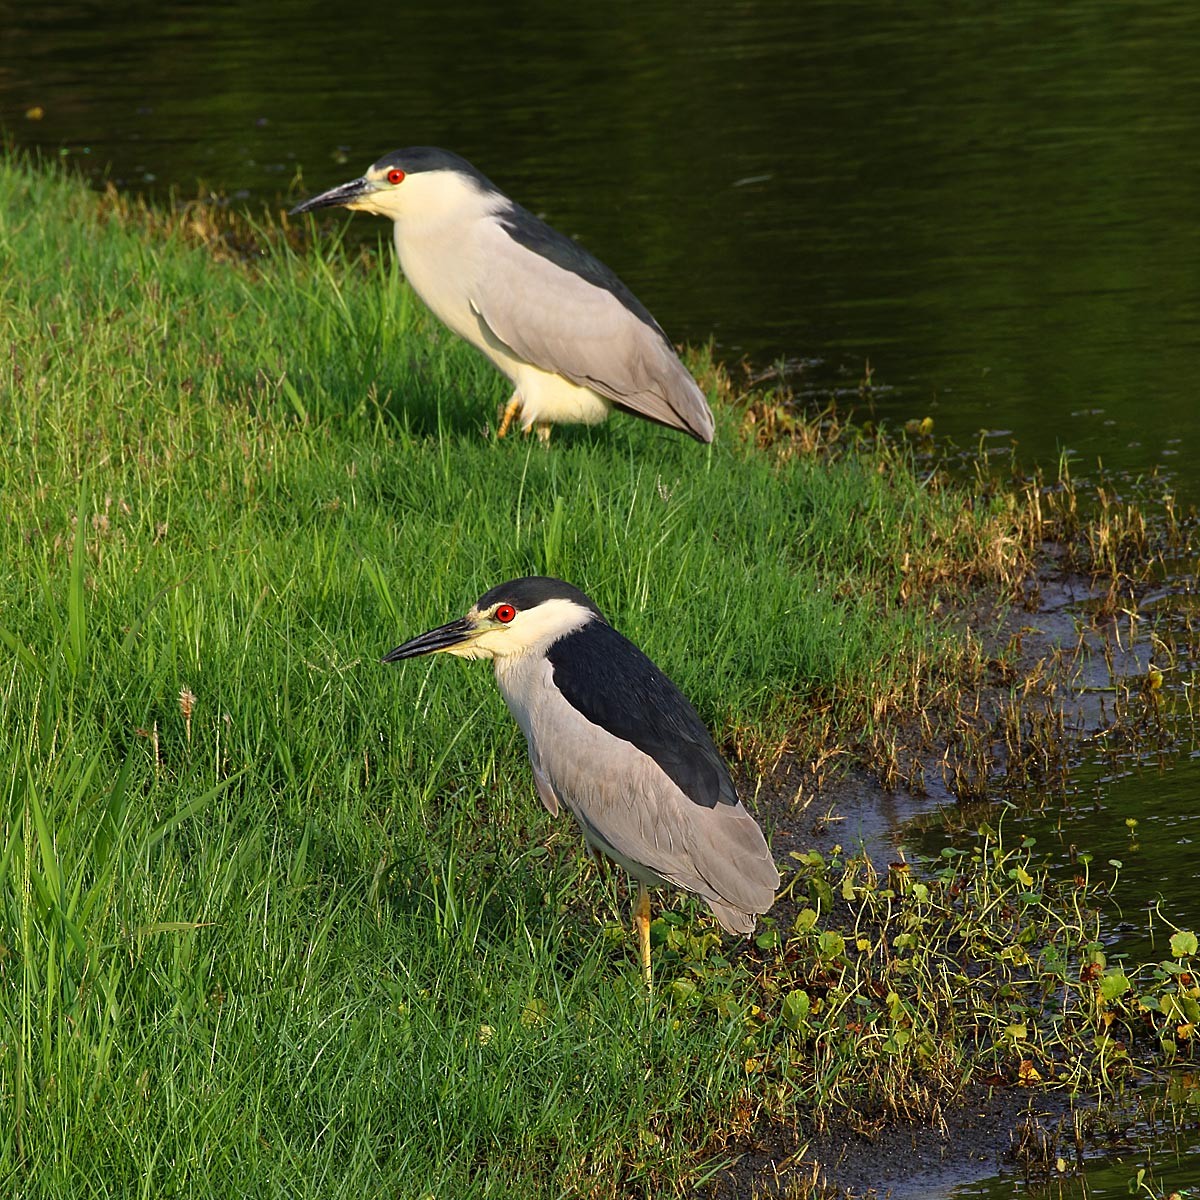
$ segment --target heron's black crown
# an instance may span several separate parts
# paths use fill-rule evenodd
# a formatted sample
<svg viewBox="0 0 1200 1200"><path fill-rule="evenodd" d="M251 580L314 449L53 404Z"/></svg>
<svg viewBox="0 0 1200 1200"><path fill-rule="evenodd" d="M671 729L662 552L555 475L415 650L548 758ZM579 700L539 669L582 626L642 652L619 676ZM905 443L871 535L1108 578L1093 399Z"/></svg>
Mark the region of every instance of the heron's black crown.
<svg viewBox="0 0 1200 1200"><path fill-rule="evenodd" d="M565 599L588 610L603 622L604 617L596 605L584 592L570 584L552 577L530 576L511 580L492 588L477 600L477 610L483 611L500 602L509 602L520 612L535 607L551 599Z"/></svg>
<svg viewBox="0 0 1200 1200"><path fill-rule="evenodd" d="M386 154L373 164L372 170L385 171L397 167L408 175L436 171L451 171L470 179L483 191L501 195L500 190L483 173L462 157L452 152L436 147L417 146L400 149Z"/></svg>

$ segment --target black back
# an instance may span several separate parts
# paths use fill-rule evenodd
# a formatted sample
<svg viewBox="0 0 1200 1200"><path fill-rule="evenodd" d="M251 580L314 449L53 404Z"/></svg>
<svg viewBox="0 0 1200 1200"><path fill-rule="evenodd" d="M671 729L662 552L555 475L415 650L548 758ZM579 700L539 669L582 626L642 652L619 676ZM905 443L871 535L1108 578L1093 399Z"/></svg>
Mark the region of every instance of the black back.
<svg viewBox="0 0 1200 1200"><path fill-rule="evenodd" d="M601 619L593 621L553 643L548 652L555 683L567 701L591 722L636 747L651 758L693 802L705 807L738 803L735 787L705 725L673 682L635 646Z"/></svg>

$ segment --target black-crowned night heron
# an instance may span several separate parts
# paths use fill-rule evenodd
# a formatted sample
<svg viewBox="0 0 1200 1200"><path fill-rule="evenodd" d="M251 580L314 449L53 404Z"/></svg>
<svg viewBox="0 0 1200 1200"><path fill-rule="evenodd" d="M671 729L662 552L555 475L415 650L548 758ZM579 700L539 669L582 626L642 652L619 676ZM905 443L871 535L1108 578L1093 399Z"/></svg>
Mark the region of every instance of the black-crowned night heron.
<svg viewBox="0 0 1200 1200"><path fill-rule="evenodd" d="M392 218L399 263L412 288L442 322L485 354L512 381L515 389L499 427L501 437L517 415L525 431L533 427L545 438L554 423L598 423L614 407L684 432L705 443L713 441L713 418L704 395L649 312L607 266L503 194L488 178L459 156L438 148L412 147L383 156L363 176L307 200L291 211L295 214L333 205Z"/></svg>
<svg viewBox="0 0 1200 1200"><path fill-rule="evenodd" d="M538 794L553 817L563 804L575 815L589 849L610 857L640 883L635 916L644 979L650 984L649 905L647 885L675 886L704 898L723 929L742 936L753 932L757 916L771 908L780 877L759 826L740 802L730 775L702 721L673 683L635 646L610 626L590 598L571 584L547 577L527 577L506 582L485 593L466 615L394 648L382 661L390 663L433 652L493 660L497 685L525 736Z"/></svg>

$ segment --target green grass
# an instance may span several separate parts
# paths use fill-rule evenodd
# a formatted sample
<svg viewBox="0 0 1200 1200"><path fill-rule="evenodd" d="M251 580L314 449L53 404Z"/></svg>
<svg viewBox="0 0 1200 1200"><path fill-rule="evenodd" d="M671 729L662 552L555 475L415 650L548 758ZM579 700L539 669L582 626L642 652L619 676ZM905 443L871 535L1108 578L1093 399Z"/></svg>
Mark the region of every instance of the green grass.
<svg viewBox="0 0 1200 1200"><path fill-rule="evenodd" d="M738 996L686 1021L639 1003L634 954L619 928L625 896L583 862L574 826L549 820L534 796L522 742L484 666L437 660L384 669L378 657L401 639L463 612L486 587L524 572L556 573L578 584L683 687L729 751L761 765L777 749L855 753L893 721L932 707L972 662L939 614L943 601L1002 571L1003 502L966 506L962 492L928 485L894 446L845 440L829 453L763 451L741 435L742 409L719 403L713 449L620 416L598 430L558 430L549 449L484 432L507 390L489 366L430 321L391 268L351 261L336 248L296 253L274 235L250 264L230 259L187 218L142 212L18 160L0 166L0 562L0 832L0 1184L13 1195L525 1196L667 1194L695 1180L709 1154L761 1107L802 1114L819 1093L746 1071L746 1024ZM666 897L697 931L708 921L696 906Z"/></svg>

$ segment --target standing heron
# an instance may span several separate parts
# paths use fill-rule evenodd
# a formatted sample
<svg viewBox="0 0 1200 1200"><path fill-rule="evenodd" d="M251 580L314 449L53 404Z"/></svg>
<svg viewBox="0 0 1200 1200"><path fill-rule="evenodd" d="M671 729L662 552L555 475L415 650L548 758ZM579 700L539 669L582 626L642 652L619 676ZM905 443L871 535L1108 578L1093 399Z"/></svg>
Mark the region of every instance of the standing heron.
<svg viewBox="0 0 1200 1200"><path fill-rule="evenodd" d="M537 791L552 817L565 805L576 817L588 848L612 858L640 883L634 917L644 980L651 983L648 886L674 886L702 897L724 930L746 936L773 903L780 878L760 828L741 803L727 769L701 719L673 683L640 650L609 625L593 601L576 587L554 578L530 577L511 580L486 592L465 615L394 648L383 659L387 664L434 652L493 660L497 685L525 736Z"/></svg>
<svg viewBox="0 0 1200 1200"><path fill-rule="evenodd" d="M515 417L547 439L553 423L600 423L614 407L711 443L715 424L705 396L650 313L606 265L506 196L476 168L454 153L431 147L413 147L384 155L361 177L317 195L292 209L293 215L332 205L391 218L400 266L414 290L442 322L488 357L515 385L497 433L503 437Z"/></svg>

